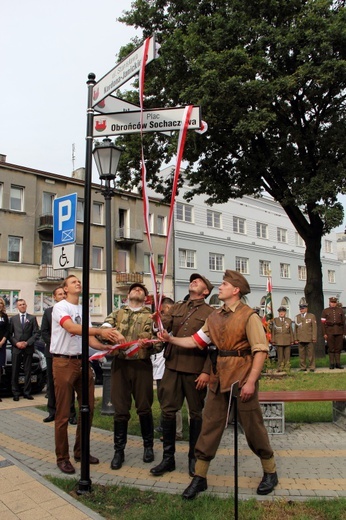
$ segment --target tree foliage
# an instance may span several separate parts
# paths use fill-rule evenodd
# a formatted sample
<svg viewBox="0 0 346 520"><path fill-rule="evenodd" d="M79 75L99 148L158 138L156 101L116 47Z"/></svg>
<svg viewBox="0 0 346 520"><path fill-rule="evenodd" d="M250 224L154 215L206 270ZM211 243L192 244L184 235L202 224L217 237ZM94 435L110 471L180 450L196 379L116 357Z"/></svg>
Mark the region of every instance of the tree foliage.
<svg viewBox="0 0 346 520"><path fill-rule="evenodd" d="M307 298L321 273L320 254L321 237L343 221L343 209L336 196L346 191L345 170L346 163L345 116L346 72L346 11L344 1L320 0L175 0L136 0L120 20L127 24L142 28L144 38L155 33L160 44L160 58L147 66L145 107L165 107L192 104L202 106L203 119L208 122L208 132L201 135L189 131L184 158L188 161L187 176L191 185L190 196L195 193L206 194L208 203L221 202L247 194L258 196L265 190L281 204L308 247L306 258L308 274ZM176 149L175 139L158 134L146 135L148 174L160 191L165 191L157 174L163 162L171 159ZM139 143L138 136L124 137L131 154ZM135 179L139 169L139 162L131 164L131 176ZM125 95L139 97L137 92L133 91ZM318 299L321 305L322 287L319 283L320 295Z"/></svg>

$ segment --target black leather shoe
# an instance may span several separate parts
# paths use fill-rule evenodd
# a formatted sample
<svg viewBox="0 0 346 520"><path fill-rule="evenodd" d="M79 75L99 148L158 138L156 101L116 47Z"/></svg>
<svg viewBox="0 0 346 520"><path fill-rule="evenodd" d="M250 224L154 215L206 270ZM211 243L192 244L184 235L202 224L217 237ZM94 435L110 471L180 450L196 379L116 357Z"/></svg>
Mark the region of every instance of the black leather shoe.
<svg viewBox="0 0 346 520"><path fill-rule="evenodd" d="M69 423L72 425L77 425L77 421L78 422L76 417L74 416L73 416L69 418Z"/></svg>
<svg viewBox="0 0 346 520"><path fill-rule="evenodd" d="M207 484L207 479L203 477L198 476L194 476L190 484L185 490L182 495L182 498L188 500L194 499L200 491L201 492L206 491L208 487Z"/></svg>
<svg viewBox="0 0 346 520"><path fill-rule="evenodd" d="M144 449L143 458L143 462L148 463L150 463L154 461L154 452L152 447L145 447Z"/></svg>
<svg viewBox="0 0 346 520"><path fill-rule="evenodd" d="M114 470L117 470L121 468L124 461L125 460L124 455L124 451L120 450L122 451L115 451L113 459L112 459L110 467Z"/></svg>
<svg viewBox="0 0 346 520"><path fill-rule="evenodd" d="M150 473L155 476L161 476L165 474L163 473L175 471L174 470L176 469L175 463L175 459L173 458L165 459L163 459L160 464L150 469Z"/></svg>
<svg viewBox="0 0 346 520"><path fill-rule="evenodd" d="M188 466L189 470L189 475L192 477L196 476L195 475L195 467L196 459L194 458L189 458L189 462Z"/></svg>
<svg viewBox="0 0 346 520"><path fill-rule="evenodd" d="M55 419L55 415L50 415L45 418L43 420L44 423L48 423L54 421Z"/></svg>
<svg viewBox="0 0 346 520"><path fill-rule="evenodd" d="M331 369L335 369L335 365L333 364L331 364L329 368Z"/></svg>
<svg viewBox="0 0 346 520"><path fill-rule="evenodd" d="M344 367L339 364L336 364L335 367L337 369L343 369Z"/></svg>
<svg viewBox="0 0 346 520"><path fill-rule="evenodd" d="M24 398L30 400L34 400L34 397L31 395L24 395Z"/></svg>
<svg viewBox="0 0 346 520"><path fill-rule="evenodd" d="M277 484L278 484L278 479L276 471L275 473L264 473L263 477L257 489L257 494L262 495L266 495L272 492Z"/></svg>
<svg viewBox="0 0 346 520"><path fill-rule="evenodd" d="M19 396L14 396L13 399L13 401L19 401Z"/></svg>

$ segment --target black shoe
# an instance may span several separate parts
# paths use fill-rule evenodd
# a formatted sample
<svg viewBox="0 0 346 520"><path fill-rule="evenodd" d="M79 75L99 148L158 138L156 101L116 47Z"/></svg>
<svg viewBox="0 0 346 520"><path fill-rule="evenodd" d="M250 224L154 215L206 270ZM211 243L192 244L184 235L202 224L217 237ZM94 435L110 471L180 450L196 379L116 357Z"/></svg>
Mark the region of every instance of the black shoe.
<svg viewBox="0 0 346 520"><path fill-rule="evenodd" d="M69 423L72 425L77 425L77 418L73 416L69 418Z"/></svg>
<svg viewBox="0 0 346 520"><path fill-rule="evenodd" d="M24 395L24 398L28 400L34 400L34 397L31 395Z"/></svg>
<svg viewBox="0 0 346 520"><path fill-rule="evenodd" d="M163 429L162 426L159 426L155 428L155 432L160 433L162 433Z"/></svg>
<svg viewBox="0 0 346 520"><path fill-rule="evenodd" d="M196 476L195 475L195 467L196 459L194 458L189 458L189 462L188 466L189 470L189 475L192 477Z"/></svg>
<svg viewBox="0 0 346 520"><path fill-rule="evenodd" d="M54 421L55 419L55 415L50 415L45 418L43 420L44 423L48 423Z"/></svg>
<svg viewBox="0 0 346 520"><path fill-rule="evenodd" d="M13 401L19 401L19 396L14 396L13 399Z"/></svg>
<svg viewBox="0 0 346 520"><path fill-rule="evenodd" d="M152 447L145 447L144 449L143 458L143 462L148 463L150 463L154 461L154 452Z"/></svg>
<svg viewBox="0 0 346 520"><path fill-rule="evenodd" d="M329 368L332 370L333 369L335 369L335 365L333 364L331 364Z"/></svg>
<svg viewBox="0 0 346 520"><path fill-rule="evenodd" d="M188 500L194 499L200 491L201 492L206 491L208 487L207 484L207 479L203 477L198 476L194 476L193 479L190 484L185 490L182 495L182 498Z"/></svg>
<svg viewBox="0 0 346 520"><path fill-rule="evenodd" d="M160 464L150 469L150 473L155 476L161 476L165 474L163 473L175 471L174 470L176 469L175 463L175 459L173 458L166 458L168 459L163 459Z"/></svg>
<svg viewBox="0 0 346 520"><path fill-rule="evenodd" d="M124 451L120 450L122 451L115 451L113 459L112 459L110 467L114 470L117 470L121 468L124 461L125 460L124 455Z"/></svg>
<svg viewBox="0 0 346 520"><path fill-rule="evenodd" d="M305 369L299 369L299 372L303 372L307 371L306 367Z"/></svg>
<svg viewBox="0 0 346 520"><path fill-rule="evenodd" d="M272 492L277 484L278 484L278 479L276 471L275 473L264 473L263 477L257 489L257 494L262 495L266 495Z"/></svg>
<svg viewBox="0 0 346 520"><path fill-rule="evenodd" d="M343 369L344 367L339 364L336 364L335 367L337 369Z"/></svg>

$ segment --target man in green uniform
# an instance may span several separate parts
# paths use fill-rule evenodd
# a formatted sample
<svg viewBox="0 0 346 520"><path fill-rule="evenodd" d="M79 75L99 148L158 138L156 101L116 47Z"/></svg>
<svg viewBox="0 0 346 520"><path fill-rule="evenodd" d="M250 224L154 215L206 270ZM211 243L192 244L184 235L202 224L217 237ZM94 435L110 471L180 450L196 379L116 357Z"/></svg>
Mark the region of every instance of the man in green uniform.
<svg viewBox="0 0 346 520"><path fill-rule="evenodd" d="M219 288L218 298L225 303L221 309L216 310L207 319L204 325L199 331L189 338L169 337L171 343L180 347L204 349L212 343L218 347L218 354L215 373L211 374L209 392L204 410L202 429L195 448L196 460L195 475L191 483L182 495L184 499L193 499L198 493L207 489L207 474L210 462L214 458L219 445L226 425L232 386L237 382L240 390L238 409L239 421L243 428L249 447L260 459L264 474L257 490L258 494L265 495L273 491L278 482L275 460L263 419L258 399L258 382L268 351L268 345L260 318L251 308L240 301L241 297L251 292L246 278L237 271L226 270L223 280ZM169 334L165 331L159 334L159 338L165 342Z"/></svg>
<svg viewBox="0 0 346 520"><path fill-rule="evenodd" d="M338 299L335 297L329 297L329 307L323 310L321 317L322 331L324 338L327 342L330 365L330 369L344 369L341 365L340 358L343 345L343 339L345 332L345 316L342 307L338 307Z"/></svg>
<svg viewBox="0 0 346 520"><path fill-rule="evenodd" d="M210 360L206 351L202 351L196 347L188 351L186 349L172 347L169 337L165 340L169 343L165 349L165 370L160 385L159 393L162 413L163 453L163 458L160 464L154 467L149 471L155 476L160 476L175 469L176 413L181 409L185 397L188 404L190 420L189 425L189 441L188 464L190 477L194 475L195 463L195 445L201 429L203 409L211 367ZM197 273L193 273L190 278L189 291L189 298L182 302L178 302L172 306L168 313L162 316L162 320L164 327L177 337L187 337L199 330L213 310L204 300L211 292L213 287L209 280Z"/></svg>
<svg viewBox="0 0 346 520"><path fill-rule="evenodd" d="M127 349L116 350L114 356L111 369L111 399L114 409L114 456L111 462L111 469L117 470L121 468L124 461L124 452L127 440L127 430L130 417L131 402L133 396L137 413L139 417L144 448L143 461L148 463L154 461L153 442L154 437L152 412L153 394L153 375L150 355L154 353L155 349L141 347L134 355L130 345ZM118 333L117 342L123 343L141 339L151 339L153 335L153 323L150 310L144 304L148 292L145 286L139 283L135 283L130 286L128 294L128 304L121 309L112 312L105 320L103 326L115 327Z"/></svg>
<svg viewBox="0 0 346 520"><path fill-rule="evenodd" d="M300 367L300 371L306 371L315 372L315 346L317 339L317 329L316 318L314 314L308 312L308 305L304 303L299 305L300 313L295 318L295 326L294 331L295 343L298 344Z"/></svg>
<svg viewBox="0 0 346 520"><path fill-rule="evenodd" d="M286 317L286 307L282 306L278 307L279 316L273 319L271 333L271 343L276 346L278 357L278 371L286 370L290 368L290 356L291 344L293 344L294 340L292 322L290 318Z"/></svg>

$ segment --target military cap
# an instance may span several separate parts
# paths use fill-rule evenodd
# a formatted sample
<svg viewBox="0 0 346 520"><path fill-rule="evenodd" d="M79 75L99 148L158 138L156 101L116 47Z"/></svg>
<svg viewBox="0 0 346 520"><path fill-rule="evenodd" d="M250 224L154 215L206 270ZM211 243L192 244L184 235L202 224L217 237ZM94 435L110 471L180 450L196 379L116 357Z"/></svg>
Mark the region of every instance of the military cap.
<svg viewBox="0 0 346 520"><path fill-rule="evenodd" d="M330 297L329 300L331 303L337 303L338 301L339 300L335 297Z"/></svg>
<svg viewBox="0 0 346 520"><path fill-rule="evenodd" d="M238 287L242 295L245 295L251 292L250 286L249 285L246 279L242 274L237 271L231 270L226 270L223 279L224 280L230 283L235 287Z"/></svg>
<svg viewBox="0 0 346 520"><path fill-rule="evenodd" d="M191 282L196 279L200 279L203 280L203 281L207 287L208 291L208 295L211 293L214 287L209 280L205 277L197 273L193 273L190 277L190 282Z"/></svg>
<svg viewBox="0 0 346 520"><path fill-rule="evenodd" d="M299 307L300 309L305 308L307 308L309 306L305 303L303 303L299 305Z"/></svg>
<svg viewBox="0 0 346 520"><path fill-rule="evenodd" d="M284 306L280 306L278 309L278 312L282 311L286 312L287 310L288 309Z"/></svg>
<svg viewBox="0 0 346 520"><path fill-rule="evenodd" d="M133 283L129 288L128 294L129 293L130 293L132 289L136 288L134 287L140 287L144 292L146 297L147 295L148 297L148 292L147 288L142 284L140 283Z"/></svg>

